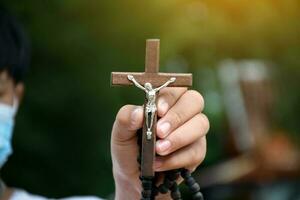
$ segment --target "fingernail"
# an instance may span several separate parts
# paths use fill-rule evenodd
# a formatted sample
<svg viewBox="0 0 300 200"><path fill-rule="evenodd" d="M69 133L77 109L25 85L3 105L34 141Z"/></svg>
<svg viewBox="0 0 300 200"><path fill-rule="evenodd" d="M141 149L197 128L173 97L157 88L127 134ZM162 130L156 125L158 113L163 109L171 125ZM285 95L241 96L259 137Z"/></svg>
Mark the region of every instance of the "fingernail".
<svg viewBox="0 0 300 200"><path fill-rule="evenodd" d="M160 112L161 110L162 115L164 115L168 110L169 106L167 102L163 99L159 99L158 105Z"/></svg>
<svg viewBox="0 0 300 200"><path fill-rule="evenodd" d="M158 124L158 128L160 133L161 133L161 137L163 138L166 137L171 127L170 123L168 122L163 122L162 124Z"/></svg>
<svg viewBox="0 0 300 200"><path fill-rule="evenodd" d="M139 118L139 114L142 110L142 108L138 107L136 108L135 108L131 115L131 123L134 127L137 123Z"/></svg>
<svg viewBox="0 0 300 200"><path fill-rule="evenodd" d="M169 140L158 140L156 144L157 148L158 148L159 152L164 152L170 148L171 146L171 144Z"/></svg>

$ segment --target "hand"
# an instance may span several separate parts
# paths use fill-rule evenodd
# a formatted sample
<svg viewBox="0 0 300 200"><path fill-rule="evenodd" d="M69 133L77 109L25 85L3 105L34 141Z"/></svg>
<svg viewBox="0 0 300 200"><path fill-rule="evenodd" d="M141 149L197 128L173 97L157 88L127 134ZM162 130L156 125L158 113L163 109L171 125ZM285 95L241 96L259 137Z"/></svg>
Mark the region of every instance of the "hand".
<svg viewBox="0 0 300 200"><path fill-rule="evenodd" d="M202 96L198 92L184 88L165 88L161 90L158 99L158 116L161 117L157 124L157 135L158 139L156 143L156 153L160 156L157 156L154 166L155 171L163 171L180 168L186 168L192 171L203 161L206 153L206 134L209 128L209 123L207 117L201 113L204 106L204 102ZM116 199L139 199L141 189L139 177L139 167L137 161L138 151L136 131L142 127L143 117L143 109L141 106L127 105L120 109L117 115L113 126L111 143L111 147L113 166L113 171L116 187Z"/></svg>

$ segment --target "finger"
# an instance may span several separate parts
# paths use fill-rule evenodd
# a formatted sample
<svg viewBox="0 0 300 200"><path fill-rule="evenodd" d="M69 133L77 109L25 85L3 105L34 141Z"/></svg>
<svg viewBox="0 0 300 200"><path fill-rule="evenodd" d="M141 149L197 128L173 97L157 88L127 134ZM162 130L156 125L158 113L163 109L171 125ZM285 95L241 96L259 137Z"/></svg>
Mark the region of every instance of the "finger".
<svg viewBox="0 0 300 200"><path fill-rule="evenodd" d="M204 100L202 96L196 91L192 90L188 90L190 91L185 92L175 104L166 114L166 115L159 120L157 124L157 136L161 138L164 138L168 136L171 132L183 124L194 116L202 111L204 106Z"/></svg>
<svg viewBox="0 0 300 200"><path fill-rule="evenodd" d="M140 106L128 105L124 105L119 111L117 115L113 126L112 137L117 141L124 141L129 140L135 136L136 131L142 127L143 117L143 108Z"/></svg>
<svg viewBox="0 0 300 200"><path fill-rule="evenodd" d="M158 98L158 116L161 117L165 115L169 109L170 108L174 105L181 95L182 96L187 90L187 88L181 87L174 87L172 88L163 88L160 92Z"/></svg>
<svg viewBox="0 0 300 200"><path fill-rule="evenodd" d="M156 143L156 152L160 155L167 155L183 147L193 143L198 139L202 137L208 132L209 128L209 122L207 118L204 114L201 113L194 116L194 117L170 134L167 138L159 140Z"/></svg>
<svg viewBox="0 0 300 200"><path fill-rule="evenodd" d="M191 145L177 151L169 155L165 156L160 156L156 158L154 167L157 172L170 170L175 169L183 168L194 169L204 160L206 152L206 139L207 138L203 137L199 139L196 142Z"/></svg>

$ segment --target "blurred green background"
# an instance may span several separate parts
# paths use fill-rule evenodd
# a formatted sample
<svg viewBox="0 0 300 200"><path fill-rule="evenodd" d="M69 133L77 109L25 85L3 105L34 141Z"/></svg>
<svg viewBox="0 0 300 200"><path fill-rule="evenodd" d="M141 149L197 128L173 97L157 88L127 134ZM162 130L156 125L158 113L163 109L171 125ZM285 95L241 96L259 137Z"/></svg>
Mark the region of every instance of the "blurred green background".
<svg viewBox="0 0 300 200"><path fill-rule="evenodd" d="M18 115L13 143L15 152L5 167L2 175L9 185L24 188L31 192L47 196L58 197L79 194L83 195L92 194L105 197L113 193L114 187L111 169L110 146L110 133L116 112L124 104L140 104L143 100L142 94L133 88L110 88L110 71L142 71L144 67L145 40L149 38L161 38L161 71L194 72L194 88L200 91L206 98L206 112L211 122L211 128L208 138L208 154L203 166L207 166L224 159L224 138L228 137L226 130L227 124L220 101L207 95L220 90L218 82L207 80L206 73L202 73L202 69L214 70L220 61L228 58L237 59L257 59L273 62L274 84L277 94L275 109L272 114L274 128L284 129L290 136L299 142L300 83L300 2L296 0L180 0L125 1L67 0L38 1L32 0L21 1L13 0L4 0L2 4L14 14L25 27L32 42L32 64L26 80L26 94Z"/></svg>

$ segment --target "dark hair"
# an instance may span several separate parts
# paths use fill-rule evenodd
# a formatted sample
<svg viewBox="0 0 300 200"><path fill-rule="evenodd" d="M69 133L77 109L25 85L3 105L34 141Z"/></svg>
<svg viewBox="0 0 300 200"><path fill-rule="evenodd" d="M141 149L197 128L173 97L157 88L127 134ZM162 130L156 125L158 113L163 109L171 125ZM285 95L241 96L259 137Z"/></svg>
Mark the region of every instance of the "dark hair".
<svg viewBox="0 0 300 200"><path fill-rule="evenodd" d="M7 70L9 74L13 79L16 83L22 81L23 81L25 72L26 72L29 65L30 57L30 48L29 41L22 27L15 18L10 15L3 9L0 8L0 71Z"/></svg>

